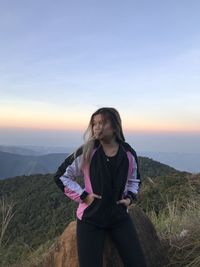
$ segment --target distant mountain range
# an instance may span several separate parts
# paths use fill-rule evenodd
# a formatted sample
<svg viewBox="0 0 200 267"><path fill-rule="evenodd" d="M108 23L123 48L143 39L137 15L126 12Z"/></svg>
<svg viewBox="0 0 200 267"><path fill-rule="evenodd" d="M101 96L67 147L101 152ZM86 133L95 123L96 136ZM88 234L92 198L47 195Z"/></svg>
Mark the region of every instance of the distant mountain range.
<svg viewBox="0 0 200 267"><path fill-rule="evenodd" d="M74 148L54 147L38 147L33 146L28 147L6 146L0 146L0 179L10 178L16 176L38 174L54 173L62 162L67 156L70 152L74 151ZM138 152L138 156L147 157L157 161L168 165L178 170L196 173L200 172L200 154L185 154L175 153L153 152Z"/></svg>
<svg viewBox="0 0 200 267"><path fill-rule="evenodd" d="M165 152L156 152L144 151L137 153L141 156L145 156L157 161L161 162L170 166L176 169L181 171L185 171L193 173L200 173L200 153L185 153Z"/></svg>
<svg viewBox="0 0 200 267"><path fill-rule="evenodd" d="M33 156L14 154L9 153L0 151L0 179L10 178L12 177L24 175L40 174L44 174L51 173L55 172L57 168L67 156L67 154L61 154L57 153L38 156Z"/></svg>
<svg viewBox="0 0 200 267"><path fill-rule="evenodd" d="M67 147L43 146L6 146L0 145L0 151L15 154L33 156L33 155L37 156L39 155L43 155L55 153L70 153L76 149L77 148L71 147Z"/></svg>

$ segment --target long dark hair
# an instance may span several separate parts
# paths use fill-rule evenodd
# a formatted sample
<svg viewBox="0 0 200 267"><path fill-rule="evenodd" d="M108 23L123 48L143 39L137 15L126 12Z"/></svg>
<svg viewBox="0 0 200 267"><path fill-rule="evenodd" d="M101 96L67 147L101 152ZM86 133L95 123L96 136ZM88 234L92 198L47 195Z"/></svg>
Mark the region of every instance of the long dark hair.
<svg viewBox="0 0 200 267"><path fill-rule="evenodd" d="M122 128L122 123L121 118L118 111L114 108L110 107L102 107L95 111L91 116L89 124L87 130L85 131L84 138L85 142L83 146L83 163L88 162L90 161L93 149L94 149L95 140L93 134L93 120L96 115L101 114L105 120L109 120L110 121L113 128L114 132L116 136L117 141L125 141L125 140Z"/></svg>

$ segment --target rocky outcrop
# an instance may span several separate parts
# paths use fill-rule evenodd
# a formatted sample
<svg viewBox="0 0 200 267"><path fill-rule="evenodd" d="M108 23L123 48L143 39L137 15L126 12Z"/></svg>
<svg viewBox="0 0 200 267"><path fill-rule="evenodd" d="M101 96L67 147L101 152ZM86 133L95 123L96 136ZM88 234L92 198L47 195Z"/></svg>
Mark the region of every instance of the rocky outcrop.
<svg viewBox="0 0 200 267"><path fill-rule="evenodd" d="M165 256L164 250L157 235L154 227L149 219L141 209L137 207L132 207L129 209L129 213L132 219L138 234L140 243L143 251L147 267L162 267L167 264L167 260ZM56 243L52 246L48 253L43 259L41 264L33 267L78 267L78 262L76 242L76 222L71 222L63 233L58 239ZM104 267L124 267L114 245L111 240L107 237L105 246L104 255Z"/></svg>
<svg viewBox="0 0 200 267"><path fill-rule="evenodd" d="M50 249L48 253L43 259L42 263L33 267L78 267L78 258L77 254L76 237L76 223L77 222L73 221L68 226L63 233L58 239L55 243Z"/></svg>

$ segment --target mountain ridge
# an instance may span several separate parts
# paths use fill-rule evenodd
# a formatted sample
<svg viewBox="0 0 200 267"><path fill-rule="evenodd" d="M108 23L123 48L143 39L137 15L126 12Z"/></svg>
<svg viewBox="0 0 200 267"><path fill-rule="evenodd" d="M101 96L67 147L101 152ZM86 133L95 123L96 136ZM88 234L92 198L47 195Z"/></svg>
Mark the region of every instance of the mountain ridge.
<svg viewBox="0 0 200 267"><path fill-rule="evenodd" d="M43 174L49 173L53 173L56 169L67 156L69 154L59 153L55 153L44 155L35 156L21 155L4 152L0 151L0 179L3 179L10 178L22 175Z"/></svg>
<svg viewBox="0 0 200 267"><path fill-rule="evenodd" d="M170 152L148 151L143 151L137 150L137 152L138 156L150 158L154 160L170 166L180 171L184 171L192 173L200 173L200 153L178 152ZM9 145L11 146L0 145L0 151L19 155L30 156L37 156L51 154L66 154L71 153L76 150L76 148L67 146L68 147L60 146L29 146L31 145L23 146L19 146ZM1 166L1 161L0 164Z"/></svg>
<svg viewBox="0 0 200 267"><path fill-rule="evenodd" d="M0 180L14 177L24 175L28 176L30 175L41 174L54 173L67 156L69 154L63 153L54 153L43 155L33 156L29 155L21 155L4 152L0 151ZM156 171L159 167L159 170L163 170L163 173L173 173L177 171L176 169L167 165L154 160L147 157L139 157L140 162L144 165L142 169L147 168L145 169L151 170L152 166L155 165L158 167L153 167L154 171L154 176L158 172Z"/></svg>

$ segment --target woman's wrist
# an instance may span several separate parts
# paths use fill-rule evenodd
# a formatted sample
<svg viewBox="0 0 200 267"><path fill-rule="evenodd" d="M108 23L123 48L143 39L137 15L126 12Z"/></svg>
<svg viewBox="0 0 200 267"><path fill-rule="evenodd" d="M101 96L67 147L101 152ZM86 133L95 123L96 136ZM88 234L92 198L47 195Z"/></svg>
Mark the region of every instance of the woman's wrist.
<svg viewBox="0 0 200 267"><path fill-rule="evenodd" d="M88 192L84 190L82 194L81 193L80 198L84 203L84 199L85 201L86 199L89 194Z"/></svg>
<svg viewBox="0 0 200 267"><path fill-rule="evenodd" d="M130 206L133 202L133 200L131 196L129 195L127 195L126 198L127 200L128 198L129 202L128 206Z"/></svg>
<svg viewBox="0 0 200 267"><path fill-rule="evenodd" d="M130 201L129 207L131 204L132 206L132 204L137 202L137 198L136 194L135 194L131 192L131 194L128 192L126 196L126 199L127 197Z"/></svg>

